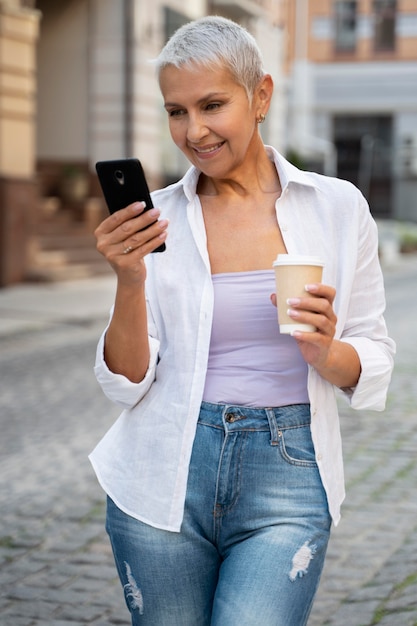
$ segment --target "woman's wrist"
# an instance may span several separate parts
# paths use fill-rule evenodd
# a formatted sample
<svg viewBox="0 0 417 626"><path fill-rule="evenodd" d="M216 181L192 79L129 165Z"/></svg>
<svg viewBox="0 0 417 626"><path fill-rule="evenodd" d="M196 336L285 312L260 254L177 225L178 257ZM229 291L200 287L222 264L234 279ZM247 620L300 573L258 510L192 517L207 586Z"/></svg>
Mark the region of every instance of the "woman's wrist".
<svg viewBox="0 0 417 626"><path fill-rule="evenodd" d="M325 362L315 368L322 377L336 386L340 388L346 388L357 386L361 371L361 363L357 352L350 344L337 340L333 340Z"/></svg>

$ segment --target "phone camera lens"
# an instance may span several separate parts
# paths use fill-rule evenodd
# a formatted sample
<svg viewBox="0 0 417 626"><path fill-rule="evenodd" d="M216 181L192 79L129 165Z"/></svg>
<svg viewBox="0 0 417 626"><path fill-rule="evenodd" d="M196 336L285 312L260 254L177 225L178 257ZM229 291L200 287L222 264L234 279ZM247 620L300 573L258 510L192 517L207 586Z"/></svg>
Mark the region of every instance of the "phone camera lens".
<svg viewBox="0 0 417 626"><path fill-rule="evenodd" d="M125 181L124 180L124 175L123 171L119 170L116 170L115 173L115 177L117 181L120 185L123 185Z"/></svg>

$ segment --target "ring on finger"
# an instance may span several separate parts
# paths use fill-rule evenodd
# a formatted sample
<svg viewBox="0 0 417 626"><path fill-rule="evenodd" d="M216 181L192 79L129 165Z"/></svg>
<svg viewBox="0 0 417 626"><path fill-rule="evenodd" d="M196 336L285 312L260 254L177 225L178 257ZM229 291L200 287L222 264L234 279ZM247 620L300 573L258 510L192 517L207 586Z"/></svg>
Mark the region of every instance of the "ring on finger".
<svg viewBox="0 0 417 626"><path fill-rule="evenodd" d="M132 246L128 246L123 250L123 254L129 254L133 249L133 247Z"/></svg>

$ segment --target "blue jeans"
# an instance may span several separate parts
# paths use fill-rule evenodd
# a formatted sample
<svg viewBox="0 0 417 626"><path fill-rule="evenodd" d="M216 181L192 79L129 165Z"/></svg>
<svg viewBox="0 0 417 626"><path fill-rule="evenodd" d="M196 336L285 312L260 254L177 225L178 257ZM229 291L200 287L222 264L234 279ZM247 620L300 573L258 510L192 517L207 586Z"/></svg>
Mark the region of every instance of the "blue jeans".
<svg viewBox="0 0 417 626"><path fill-rule="evenodd" d="M142 523L119 510L112 501L108 499L107 528L133 625L148 626L302 626L306 624L321 575L331 526L326 497L317 468L310 432L309 404L270 409L259 409L202 403L192 455L187 490L184 519L180 533L161 530Z"/></svg>

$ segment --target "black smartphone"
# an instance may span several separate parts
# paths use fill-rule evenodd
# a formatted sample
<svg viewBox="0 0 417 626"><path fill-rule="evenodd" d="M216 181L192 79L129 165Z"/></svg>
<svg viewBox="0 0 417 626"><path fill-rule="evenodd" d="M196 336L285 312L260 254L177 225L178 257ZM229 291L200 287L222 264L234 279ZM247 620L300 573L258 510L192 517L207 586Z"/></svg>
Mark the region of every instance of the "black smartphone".
<svg viewBox="0 0 417 626"><path fill-rule="evenodd" d="M106 203L111 214L137 201L144 201L146 205L145 211L153 208L153 205L144 172L141 164L139 160L135 158L102 161L96 162L96 170ZM163 243L152 252L163 252L166 248L165 243Z"/></svg>

